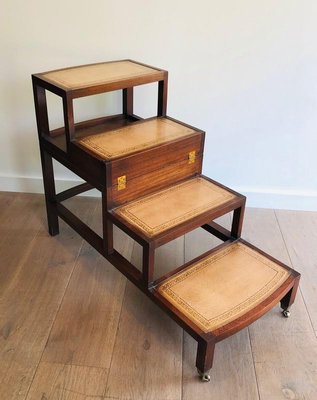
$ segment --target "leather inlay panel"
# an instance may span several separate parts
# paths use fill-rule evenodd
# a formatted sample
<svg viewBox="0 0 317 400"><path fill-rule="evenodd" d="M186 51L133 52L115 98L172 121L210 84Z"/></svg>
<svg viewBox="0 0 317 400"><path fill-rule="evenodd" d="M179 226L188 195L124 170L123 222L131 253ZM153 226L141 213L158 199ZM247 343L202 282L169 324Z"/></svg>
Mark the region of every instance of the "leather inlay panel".
<svg viewBox="0 0 317 400"><path fill-rule="evenodd" d="M187 269L173 276L157 287L157 291L205 332L209 332L221 327L243 315L267 298L284 283L290 275L289 271L246 245L238 242L212 255L201 260Z"/></svg>
<svg viewBox="0 0 317 400"><path fill-rule="evenodd" d="M97 154L106 160L110 160L152 147L173 140L195 133L197 131L165 118L159 118L127 126L120 129L89 136L79 140L79 143L93 152Z"/></svg>
<svg viewBox="0 0 317 400"><path fill-rule="evenodd" d="M162 190L114 210L114 213L122 217L130 224L135 226L147 235L151 237L216 207L234 198L235 195L203 178L198 177L174 186L168 189Z"/></svg>
<svg viewBox="0 0 317 400"><path fill-rule="evenodd" d="M136 78L144 76L157 75L160 71L129 61L120 61L116 62L103 63L83 66L82 66L49 72L42 76L57 84L61 84L69 89L77 89L92 86L92 85L107 84L124 80Z"/></svg>

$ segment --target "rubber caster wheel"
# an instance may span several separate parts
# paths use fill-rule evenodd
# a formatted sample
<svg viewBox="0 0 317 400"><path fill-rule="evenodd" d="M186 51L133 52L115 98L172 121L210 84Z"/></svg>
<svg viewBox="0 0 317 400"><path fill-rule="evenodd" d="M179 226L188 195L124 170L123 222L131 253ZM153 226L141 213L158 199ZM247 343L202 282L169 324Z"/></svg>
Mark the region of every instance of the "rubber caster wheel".
<svg viewBox="0 0 317 400"><path fill-rule="evenodd" d="M211 377L210 376L208 373L203 373L198 370L198 373L202 382L210 382Z"/></svg>
<svg viewBox="0 0 317 400"><path fill-rule="evenodd" d="M289 318L291 314L289 310L284 310L283 309L282 314L285 318Z"/></svg>

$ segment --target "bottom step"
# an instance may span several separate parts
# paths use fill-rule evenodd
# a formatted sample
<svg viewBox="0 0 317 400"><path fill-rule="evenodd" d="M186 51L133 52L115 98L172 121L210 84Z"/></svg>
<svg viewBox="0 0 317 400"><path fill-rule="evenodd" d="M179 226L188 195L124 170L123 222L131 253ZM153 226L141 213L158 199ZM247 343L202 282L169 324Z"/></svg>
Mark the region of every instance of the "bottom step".
<svg viewBox="0 0 317 400"><path fill-rule="evenodd" d="M186 268L158 284L154 289L157 297L181 319L192 327L197 333L210 334L215 337L220 336L227 336L246 326L262 315L280 301L292 287L295 279L299 274L242 240L238 240L232 243L227 243L205 257L193 263ZM227 331L227 335L223 334Z"/></svg>

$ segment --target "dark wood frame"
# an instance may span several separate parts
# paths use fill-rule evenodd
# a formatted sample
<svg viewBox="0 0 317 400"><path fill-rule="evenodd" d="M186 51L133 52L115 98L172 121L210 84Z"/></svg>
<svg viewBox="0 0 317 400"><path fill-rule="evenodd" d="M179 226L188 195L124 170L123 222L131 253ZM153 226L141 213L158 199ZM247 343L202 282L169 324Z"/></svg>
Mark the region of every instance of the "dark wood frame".
<svg viewBox="0 0 317 400"><path fill-rule="evenodd" d="M229 239L215 248L203 254L174 271L169 273L155 281L151 289L152 293L161 304L165 306L172 318L180 325L194 338L198 341L198 347L196 363L197 369L202 373L204 373L212 368L213 357L215 344L248 326L274 307L274 306L280 302L282 310L286 310L294 303L300 279L300 274L296 271L242 239L229 238ZM206 333L193 323L183 313L168 302L155 288L168 278L178 272L189 267L193 264L210 255L232 244L234 242L239 242L245 244L284 268L290 272L290 274L286 281L274 292L267 298L247 313L224 326L218 329Z"/></svg>
<svg viewBox="0 0 317 400"><path fill-rule="evenodd" d="M166 71L153 68L158 71L156 78L151 80L144 78L133 79L120 84L101 85L73 90L54 84L43 76L45 73L32 75L34 97L45 194L49 233L53 236L59 233L58 218L61 218L152 300L166 312L198 342L196 365L199 372L204 373L212 367L214 348L217 342L242 329L260 317L280 301L283 309L287 309L294 302L300 275L280 262L265 254L269 258L291 271L291 275L282 286L254 309L242 317L213 332L205 333L157 292L155 287L164 279L204 257L237 240L247 243L240 239L245 207L245 197L204 176L204 178L234 194L233 199L218 207L186 222L153 237L148 237L113 213L108 194L111 182L109 169L103 160L78 146L75 142L76 129L96 124L107 124L110 128L123 126L141 119L133 113L133 86L158 81L158 96L157 117L166 116L168 75ZM155 252L156 248L198 227L201 227L224 242L219 246L157 280L153 279ZM74 124L73 102L74 98L115 90L122 89L122 114ZM61 203L65 200L93 188L100 190L102 197L102 238ZM143 266L141 272L113 248L113 223L143 246ZM55 188L53 158L82 178L86 182L57 194ZM53 92L62 98L65 128L50 131L45 90ZM233 210L233 219L230 231L217 224L213 220Z"/></svg>

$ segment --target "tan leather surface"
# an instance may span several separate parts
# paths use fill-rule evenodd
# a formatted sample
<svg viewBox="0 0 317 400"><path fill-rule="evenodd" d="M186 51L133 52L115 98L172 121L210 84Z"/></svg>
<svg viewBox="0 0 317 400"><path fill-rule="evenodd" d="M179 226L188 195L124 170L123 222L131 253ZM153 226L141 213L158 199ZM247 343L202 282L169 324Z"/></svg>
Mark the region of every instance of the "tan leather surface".
<svg viewBox="0 0 317 400"><path fill-rule="evenodd" d="M86 137L78 141L83 146L105 159L109 160L136 152L179 138L184 137L189 134L194 133L195 131L171 120L164 118L159 118L127 126L120 129Z"/></svg>
<svg viewBox="0 0 317 400"><path fill-rule="evenodd" d="M198 177L176 185L168 189L162 190L114 210L114 213L120 216L143 232L148 236L153 236L216 207L236 197L232 193L214 184L203 178Z"/></svg>
<svg viewBox="0 0 317 400"><path fill-rule="evenodd" d="M204 259L182 272L173 276L156 288L160 294L164 297L205 332L209 332L223 326L248 312L279 288L289 275L289 271L242 243L236 243Z"/></svg>
<svg viewBox="0 0 317 400"><path fill-rule="evenodd" d="M89 65L49 72L42 76L57 84L61 84L70 89L76 89L86 87L93 85L112 83L122 80L131 79L158 73L160 71L129 61L120 61L116 62L102 63L99 64Z"/></svg>

